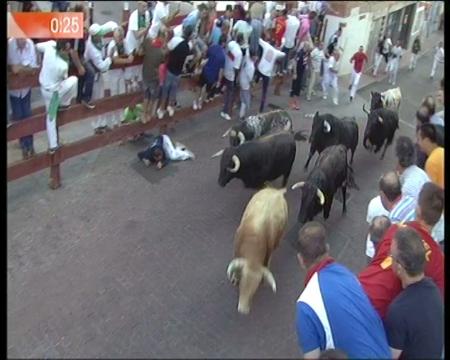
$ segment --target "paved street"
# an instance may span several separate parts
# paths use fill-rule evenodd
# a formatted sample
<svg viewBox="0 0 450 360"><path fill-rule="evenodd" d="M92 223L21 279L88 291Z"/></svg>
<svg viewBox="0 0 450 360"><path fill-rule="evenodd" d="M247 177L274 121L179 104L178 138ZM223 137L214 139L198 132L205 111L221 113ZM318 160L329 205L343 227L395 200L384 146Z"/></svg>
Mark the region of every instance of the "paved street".
<svg viewBox="0 0 450 360"><path fill-rule="evenodd" d="M254 192L235 179L223 189L217 183L220 159L210 159L211 155L226 145L227 141L220 137L231 124L218 116L220 108L214 108L178 125L172 136L192 150L198 157L193 161L173 163L161 171L146 167L137 161L136 154L146 144L113 145L72 159L61 166L63 187L55 191L47 189L48 171L43 171L8 184L8 323L8 357L31 357L40 358L63 357L154 358L158 357L209 358L297 358L301 355L295 335L295 303L303 287L304 272L300 270L293 250L285 239L273 257L271 268L277 283L277 294L264 285L257 291L249 316L237 314L237 292L226 279L226 268L232 256L233 236L245 206ZM336 107L330 102L316 98L311 102L302 101L302 111L291 112L295 129L310 129L312 119L304 116L318 110L322 113L330 112L338 116L355 116L360 126L360 143L356 152L353 166L360 191L351 190L346 216L341 214L342 204L335 200L329 218L325 223L330 235L331 255L357 273L365 264L366 211L369 200L377 194L377 180L382 173L395 167L394 146L389 148L383 161L361 147L366 118L361 106L369 101L370 91L383 91L391 87L385 79L360 90L352 104L348 100L347 83L341 83L340 106ZM430 52L420 59L414 74L401 68L398 77L403 96L400 129L396 134L414 137L415 112L421 99L437 89L443 68L433 81L428 79L433 57ZM296 158L288 185L305 178L307 174L303 169L309 147L307 143L298 143ZM290 216L289 228L295 225L301 193L297 190L287 192ZM281 97L270 96L268 103L287 107L288 97L285 89ZM259 104L260 94L252 102L254 112ZM324 221L320 214L316 219Z"/></svg>

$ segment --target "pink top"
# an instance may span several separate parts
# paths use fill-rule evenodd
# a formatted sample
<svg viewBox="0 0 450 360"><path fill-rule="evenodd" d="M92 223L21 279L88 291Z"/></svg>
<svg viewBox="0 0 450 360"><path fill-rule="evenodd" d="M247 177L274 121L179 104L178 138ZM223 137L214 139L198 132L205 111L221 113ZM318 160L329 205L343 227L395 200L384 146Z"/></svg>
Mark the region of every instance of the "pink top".
<svg viewBox="0 0 450 360"><path fill-rule="evenodd" d="M300 42L305 38L308 33L310 29L310 21L308 15L299 15L298 18L299 18L301 22L300 29L298 34L298 38Z"/></svg>
<svg viewBox="0 0 450 360"><path fill-rule="evenodd" d="M167 65L166 63L163 63L159 66L158 70L159 74L159 82L160 86L163 86L164 83L167 75L168 70L167 69Z"/></svg>

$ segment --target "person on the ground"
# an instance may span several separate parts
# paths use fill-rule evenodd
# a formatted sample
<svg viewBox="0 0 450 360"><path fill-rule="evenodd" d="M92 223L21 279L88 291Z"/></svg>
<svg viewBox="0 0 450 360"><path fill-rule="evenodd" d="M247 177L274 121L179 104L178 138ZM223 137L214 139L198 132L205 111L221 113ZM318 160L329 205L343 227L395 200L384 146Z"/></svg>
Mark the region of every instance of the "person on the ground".
<svg viewBox="0 0 450 360"><path fill-rule="evenodd" d="M364 52L364 47L360 45L358 52L355 53L350 60L350 63L353 63L353 67L352 72L351 79L349 87L350 95L350 102L353 101L363 70L365 63L367 63L368 59L367 55Z"/></svg>
<svg viewBox="0 0 450 360"><path fill-rule="evenodd" d="M156 113L156 107L159 95L159 67L165 60L166 50L164 49L165 43L164 35L165 36L164 31L160 28L158 35L155 39L148 38L144 40L144 47L143 70L142 76L144 85L144 98L143 107L144 111L142 120L145 123L150 120Z"/></svg>
<svg viewBox="0 0 450 360"><path fill-rule="evenodd" d="M379 179L379 196L375 197L369 202L366 220L369 225L374 217L383 215L387 216L393 224L408 221L413 221L416 215L415 211L417 200L410 196L403 194L400 179L397 173L393 171L388 171ZM366 246L366 255L369 257L373 257L375 250L372 243L367 239Z"/></svg>
<svg viewBox="0 0 450 360"><path fill-rule="evenodd" d="M174 144L168 135L162 134L164 135L158 135L149 147L145 150L138 153L139 160L143 161L146 166L155 165L158 169L162 169L164 167L168 164L170 160L175 161L181 161L191 159L195 159L194 154L190 151L183 145L177 142Z"/></svg>
<svg viewBox="0 0 450 360"><path fill-rule="evenodd" d="M311 95L315 95L314 89L319 81L320 83L320 74L322 62L325 56L323 48L323 42L317 42L315 48L311 52L310 56L311 70L311 74L307 94L307 100L310 101L311 99Z"/></svg>
<svg viewBox="0 0 450 360"><path fill-rule="evenodd" d="M233 104L235 90L238 77L242 62L243 55L242 53L241 46L243 43L243 33L237 33L234 40L230 41L227 46L225 52L225 61L223 75L225 89L224 100L224 105L220 116L226 120L231 121L231 112Z"/></svg>
<svg viewBox="0 0 450 360"><path fill-rule="evenodd" d="M290 96L292 100L290 103L290 108L294 110L300 110L300 95L302 80L309 62L310 50L309 43L305 43L303 47L297 52L295 59L295 65L293 70L292 81Z"/></svg>
<svg viewBox="0 0 450 360"><path fill-rule="evenodd" d="M399 295L390 304L386 315L385 324L388 340L391 350L393 359L397 359L401 356L406 359L415 358L442 358L442 353L444 346L444 309L443 300L435 283L425 276L426 256L426 250L420 236L415 230L407 228L397 230L391 244L392 270L400 281L403 289Z"/></svg>
<svg viewBox="0 0 450 360"><path fill-rule="evenodd" d="M33 41L31 39L23 38L10 38L8 41L7 64L14 75L29 75L36 74L38 70L36 51ZM13 90L8 90L12 113L12 121L20 121L31 116L31 88L29 87ZM35 155L35 151L33 143L33 134L19 138L19 142L22 152L22 156L24 160Z"/></svg>
<svg viewBox="0 0 450 360"><path fill-rule="evenodd" d="M169 52L167 64L167 76L165 80L163 94L160 107L157 111L158 118L162 119L167 111L171 118L174 114L175 110L172 106L176 98L180 78L186 58L192 52L189 46L189 42L193 32L191 27L188 26L183 29L183 37L174 36L167 44L167 48Z"/></svg>
<svg viewBox="0 0 450 360"><path fill-rule="evenodd" d="M417 132L417 138L418 144L421 150L427 154L427 159L425 165L425 170L431 180L443 189L444 189L444 148L438 145L436 126L432 124L423 124Z"/></svg>
<svg viewBox="0 0 450 360"><path fill-rule="evenodd" d="M284 44L282 50L286 55L283 62L283 66L282 70L285 75L287 73L288 63L292 56L296 43L296 39L300 26L300 21L296 15L298 11L294 8L292 8L287 16L286 24L286 28L284 36Z"/></svg>
<svg viewBox="0 0 450 360"><path fill-rule="evenodd" d="M239 74L240 94L241 107L240 110L239 119L243 121L247 113L250 109L251 99L251 94L250 90L255 71L255 66L253 60L248 51L247 51L243 58L242 66Z"/></svg>
<svg viewBox="0 0 450 360"><path fill-rule="evenodd" d="M65 110L69 108L72 100L77 96L77 90L78 78L75 76L68 77L69 57L70 47L66 46L67 40L59 40L57 41L51 40L36 44L37 51L43 53L42 64L39 76L40 87L42 96L44 100L47 114L49 114L50 104L55 105L60 110ZM49 149L51 153L58 148L58 140L56 122L48 115L46 124L49 143Z"/></svg>
<svg viewBox="0 0 450 360"><path fill-rule="evenodd" d="M333 101L334 105L338 105L338 97L339 93L338 82L338 68L339 54L336 48L333 52L324 58L324 73L322 81L323 99L326 100L328 95L328 88L332 88L334 92Z"/></svg>
<svg viewBox="0 0 450 360"><path fill-rule="evenodd" d="M359 280L373 305L383 319L385 318L388 307L392 301L401 291L401 284L392 271L392 258L390 255L390 248L392 239L399 228L406 226L415 230L419 233L424 243L426 250L426 257L427 263L425 269L425 275L433 279L433 280L439 288L442 296L444 296L445 287L444 276L444 255L439 245L431 236L431 230L436 225L440 218L444 207L444 194L443 190L433 183L429 182L423 185L418 201L415 220L401 224L393 224L388 230L377 246L375 255L371 263L363 270L359 273Z"/></svg>
<svg viewBox="0 0 450 360"><path fill-rule="evenodd" d="M381 215L379 216L375 216L372 220L369 227L368 234L368 241L372 242L374 249L377 249L378 244L385 234L388 229L391 225L390 219L385 215ZM367 256L368 262L369 263L372 261L372 257Z"/></svg>
<svg viewBox="0 0 450 360"><path fill-rule="evenodd" d="M444 50L443 43L441 40L438 44L437 48L436 46L436 51L434 57L432 68L430 76L430 80L434 78L438 65L440 67L442 67L444 63Z"/></svg>
<svg viewBox="0 0 450 360"><path fill-rule="evenodd" d="M392 49L389 62L389 75L388 82L393 85L395 85L397 79L397 75L400 64L400 61L402 57L404 51L402 47L401 46L401 42L402 41L398 40L396 46Z"/></svg>
<svg viewBox="0 0 450 360"><path fill-rule="evenodd" d="M222 35L219 40L219 44L211 44L208 49L206 56L206 63L203 67L198 84L200 91L199 97L195 92L194 94L193 109L196 110L202 109L203 102L209 102L213 97L213 90L218 87L222 80L223 74L223 70L225 63L225 51L227 35ZM206 93L206 100L205 97L205 91Z"/></svg>
<svg viewBox="0 0 450 360"><path fill-rule="evenodd" d="M409 68L411 71L415 69L417 64L418 53L421 51L421 45L420 38L421 37L417 36L412 45L411 53L411 58Z"/></svg>
<svg viewBox="0 0 450 360"><path fill-rule="evenodd" d="M306 359L318 358L321 351L337 348L345 352L351 358L388 358L390 353L384 328L381 320L354 274L342 265L337 263L329 254L329 246L326 242L326 232L324 226L318 222L313 221L307 223L302 227L296 240L293 244L297 252L297 258L302 269L306 270L305 287L297 301L296 308L296 325L298 341Z"/></svg>
<svg viewBox="0 0 450 360"><path fill-rule="evenodd" d="M257 66L257 81L262 77L262 95L259 110L262 113L264 110L269 83L274 71L274 66L277 60L283 58L286 54L278 50L267 42L261 39L260 38L259 44L262 48L262 53L261 57Z"/></svg>
<svg viewBox="0 0 450 360"><path fill-rule="evenodd" d="M379 56L376 59L373 74L373 76L377 76L377 73L382 60L384 57L385 63L385 74L387 71L389 60L389 55L391 51L392 46L392 42L390 38L386 36L383 36L383 37L379 43L377 48Z"/></svg>

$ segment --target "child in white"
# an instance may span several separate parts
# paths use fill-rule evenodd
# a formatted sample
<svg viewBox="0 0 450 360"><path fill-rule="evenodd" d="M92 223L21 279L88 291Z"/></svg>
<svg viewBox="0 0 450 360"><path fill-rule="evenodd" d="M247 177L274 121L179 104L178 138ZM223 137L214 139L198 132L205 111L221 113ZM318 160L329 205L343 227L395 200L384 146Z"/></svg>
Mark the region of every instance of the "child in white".
<svg viewBox="0 0 450 360"><path fill-rule="evenodd" d="M430 78L434 78L437 66L442 66L443 63L444 65L444 53L443 42L439 42L437 49L436 47L436 52L434 58L432 69L431 71Z"/></svg>
<svg viewBox="0 0 450 360"><path fill-rule="evenodd" d="M240 90L240 98L241 102L240 115L240 119L243 120L246 114L250 107L251 96L250 89L250 84L253 78L255 71L255 67L252 59L249 54L249 51L247 51L239 74Z"/></svg>
<svg viewBox="0 0 450 360"><path fill-rule="evenodd" d="M324 72L322 84L323 94L323 99L327 99L328 87L332 87L334 90L333 104L338 105L338 78L337 74L338 58L339 55L336 49L328 58L324 57Z"/></svg>
<svg viewBox="0 0 450 360"><path fill-rule="evenodd" d="M392 49L391 56L388 66L389 72L389 77L388 82L394 86L397 78L398 67L399 69L400 60L403 54L403 50L400 44L400 41L398 41L396 46Z"/></svg>

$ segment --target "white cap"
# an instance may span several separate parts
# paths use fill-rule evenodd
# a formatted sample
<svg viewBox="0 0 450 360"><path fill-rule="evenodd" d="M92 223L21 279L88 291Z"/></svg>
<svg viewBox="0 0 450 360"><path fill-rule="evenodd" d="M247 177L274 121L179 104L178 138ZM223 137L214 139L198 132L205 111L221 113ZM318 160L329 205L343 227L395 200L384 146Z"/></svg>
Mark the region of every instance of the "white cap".
<svg viewBox="0 0 450 360"><path fill-rule="evenodd" d="M96 23L92 24L89 28L89 34L93 36L97 34L101 31L101 26L99 24Z"/></svg>
<svg viewBox="0 0 450 360"><path fill-rule="evenodd" d="M277 4L275 7L275 10L280 11L284 10L285 6L281 4Z"/></svg>

